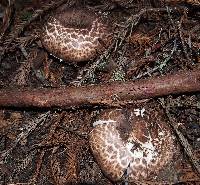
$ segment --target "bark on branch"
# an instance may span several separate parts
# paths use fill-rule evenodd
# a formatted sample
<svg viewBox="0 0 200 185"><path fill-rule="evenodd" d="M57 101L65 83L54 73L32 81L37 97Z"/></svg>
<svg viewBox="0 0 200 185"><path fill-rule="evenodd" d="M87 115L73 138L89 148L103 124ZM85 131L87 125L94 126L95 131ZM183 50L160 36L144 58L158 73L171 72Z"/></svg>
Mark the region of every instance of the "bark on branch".
<svg viewBox="0 0 200 185"><path fill-rule="evenodd" d="M6 107L10 106L13 107L53 107L70 108L75 106L90 105L97 105L101 104L111 106L120 105L131 102L135 100L157 97L172 94L177 94L191 92L195 92L200 91L200 72L197 70L194 71L180 72L176 74L163 76L161 77L156 77L145 80L141 80L134 82L116 82L108 84L96 85L85 86L79 87L70 87L50 88L32 89L28 88L24 89L0 89L0 107Z"/></svg>

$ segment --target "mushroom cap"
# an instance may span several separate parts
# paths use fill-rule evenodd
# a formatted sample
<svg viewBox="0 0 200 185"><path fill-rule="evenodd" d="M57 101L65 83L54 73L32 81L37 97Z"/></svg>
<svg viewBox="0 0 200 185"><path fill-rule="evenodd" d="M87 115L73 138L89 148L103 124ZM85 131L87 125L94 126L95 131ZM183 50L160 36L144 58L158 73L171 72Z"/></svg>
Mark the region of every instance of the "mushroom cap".
<svg viewBox="0 0 200 185"><path fill-rule="evenodd" d="M94 156L105 175L113 181L120 181L124 177L125 173L130 181L148 181L155 178L159 173L172 159L176 149L173 136L167 124L163 119L163 116L158 113L150 111L142 117L136 114L133 109L129 109L125 110L121 109L115 110L107 110L102 113L97 121L93 123L94 128L91 132L89 142Z"/></svg>
<svg viewBox="0 0 200 185"><path fill-rule="evenodd" d="M40 35L40 38L44 47L51 53L58 58L69 61L73 62L77 62L86 61L90 59L96 57L97 51L103 48L102 43L106 43L107 38L109 34L108 24L104 23L102 19L90 10L84 9L76 9L70 8L60 11L62 12L57 12L51 15L44 26ZM98 42L102 40L102 42Z"/></svg>

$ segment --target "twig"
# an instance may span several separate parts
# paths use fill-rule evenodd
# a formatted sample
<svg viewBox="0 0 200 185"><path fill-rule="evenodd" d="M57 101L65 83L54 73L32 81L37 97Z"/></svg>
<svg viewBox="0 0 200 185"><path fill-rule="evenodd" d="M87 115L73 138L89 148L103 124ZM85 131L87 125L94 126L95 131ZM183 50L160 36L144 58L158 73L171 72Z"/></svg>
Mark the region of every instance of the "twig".
<svg viewBox="0 0 200 185"><path fill-rule="evenodd" d="M182 27L183 17L182 17L178 25L178 31L181 42L182 48L183 48L183 52L185 56L188 61L192 62L192 60L190 56L189 58L189 54L191 54L191 51L188 55L188 50L187 52L188 49L186 44L185 43L183 35Z"/></svg>
<svg viewBox="0 0 200 185"><path fill-rule="evenodd" d="M130 81L128 82L113 82L109 84L96 85L92 85L77 87L64 87L49 89L51 88L31 89L33 88L15 89L4 89L0 90L0 106L3 107L52 107L71 108L75 106L92 105L120 106L131 103L136 100L157 97L172 94L176 94L200 91L200 74L199 70L193 70L195 71L180 72L176 74L163 76L144 80L139 80L135 82Z"/></svg>
<svg viewBox="0 0 200 185"><path fill-rule="evenodd" d="M188 141L181 132L178 128L178 126L176 122L174 120L169 112L168 108L164 105L164 103L160 98L160 102L164 109L165 109L167 116L168 117L170 126L171 126L177 135L180 142L183 147L185 152L189 158L193 166L196 170L198 173L199 178L200 176L200 165L199 160L195 154L193 150L191 145L190 145Z"/></svg>

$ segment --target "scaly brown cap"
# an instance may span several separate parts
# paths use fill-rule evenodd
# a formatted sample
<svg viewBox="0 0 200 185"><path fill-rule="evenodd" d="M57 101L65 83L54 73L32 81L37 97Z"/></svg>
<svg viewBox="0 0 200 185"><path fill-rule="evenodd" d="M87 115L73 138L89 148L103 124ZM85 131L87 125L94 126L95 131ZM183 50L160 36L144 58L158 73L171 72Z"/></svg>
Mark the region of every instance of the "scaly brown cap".
<svg viewBox="0 0 200 185"><path fill-rule="evenodd" d="M72 8L70 9L66 9L60 12L57 12L50 17L47 22L44 26L40 37L43 45L48 51L57 57L61 59L73 62L77 62L86 61L96 56L98 50L102 48L102 43L107 42L106 39L108 34L110 34L108 30L108 25L104 23L102 19L90 10L84 9L76 9Z"/></svg>
<svg viewBox="0 0 200 185"><path fill-rule="evenodd" d="M167 123L163 120L163 115L159 113L161 111L155 111L151 110L147 111L143 114L139 109L119 109L115 110L107 110L102 113L97 121L93 123L94 128L90 134L90 144L93 154L105 175L114 181L119 181L126 172L130 181L145 181L151 179L155 179L161 169L163 169L172 159L175 149L174 138Z"/></svg>

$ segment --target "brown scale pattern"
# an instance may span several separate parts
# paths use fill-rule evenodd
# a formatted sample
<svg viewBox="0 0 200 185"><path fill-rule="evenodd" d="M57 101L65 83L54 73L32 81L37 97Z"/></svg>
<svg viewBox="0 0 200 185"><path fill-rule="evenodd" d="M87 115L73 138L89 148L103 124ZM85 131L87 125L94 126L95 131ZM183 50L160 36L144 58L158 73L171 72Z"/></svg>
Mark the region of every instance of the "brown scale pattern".
<svg viewBox="0 0 200 185"><path fill-rule="evenodd" d="M58 13L56 13L49 18L47 22L44 26L40 37L43 45L48 51L57 57L61 59L69 61L76 62L86 61L96 56L98 50L101 50L104 46L98 41L102 40L105 44L110 34L109 29L106 23L104 23L102 19L94 13L86 9L65 9Z"/></svg>
<svg viewBox="0 0 200 185"><path fill-rule="evenodd" d="M108 110L102 113L97 121L93 123L95 127L90 134L90 143L91 149L97 161L105 175L114 181L118 181L122 179L125 172L127 170L129 181L145 181L154 179L165 166L170 163L176 150L174 139L169 127L162 117L164 116L155 111L149 111L144 117L140 116L136 116L133 109L127 109L125 114L123 109L119 109L115 110Z"/></svg>

